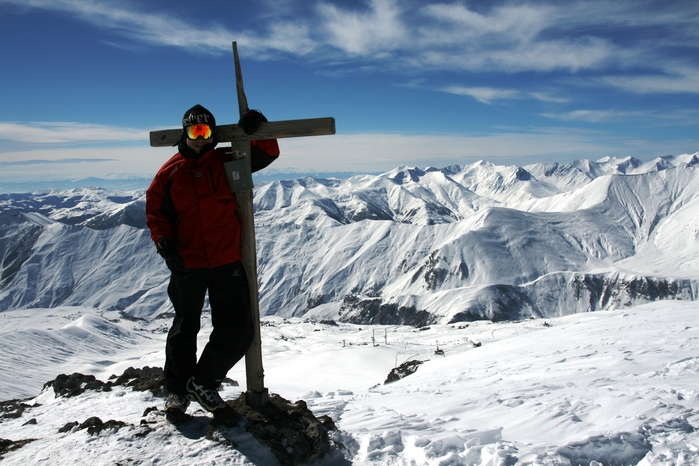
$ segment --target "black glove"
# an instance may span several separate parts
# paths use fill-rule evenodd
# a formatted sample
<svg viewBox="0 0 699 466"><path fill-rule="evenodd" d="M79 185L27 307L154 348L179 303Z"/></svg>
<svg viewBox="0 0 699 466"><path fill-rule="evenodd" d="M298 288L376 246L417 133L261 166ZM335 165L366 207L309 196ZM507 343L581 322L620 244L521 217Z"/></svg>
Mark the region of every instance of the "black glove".
<svg viewBox="0 0 699 466"><path fill-rule="evenodd" d="M157 244L156 244L158 251L161 255L171 253L178 254L178 245L176 241L170 238L166 237L162 237L157 240Z"/></svg>
<svg viewBox="0 0 699 466"><path fill-rule="evenodd" d="M184 261L179 253L177 242L170 238L162 237L158 239L156 246L159 254L165 259L167 267L173 272L178 272L182 273L188 271Z"/></svg>
<svg viewBox="0 0 699 466"><path fill-rule="evenodd" d="M250 135L256 132L259 128L261 123L268 121L266 117L259 111L255 110L247 110L241 117L238 124L243 130L245 134Z"/></svg>

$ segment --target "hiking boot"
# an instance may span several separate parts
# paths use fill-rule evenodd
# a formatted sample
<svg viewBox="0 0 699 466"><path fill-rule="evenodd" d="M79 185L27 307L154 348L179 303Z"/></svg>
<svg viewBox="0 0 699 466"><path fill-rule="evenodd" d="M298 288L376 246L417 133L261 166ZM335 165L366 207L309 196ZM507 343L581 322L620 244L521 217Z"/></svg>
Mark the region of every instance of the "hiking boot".
<svg viewBox="0 0 699 466"><path fill-rule="evenodd" d="M172 423L177 424L185 421L189 419L189 416L185 413L190 403L190 395L170 394L165 404L165 409L166 419Z"/></svg>
<svg viewBox="0 0 699 466"><path fill-rule="evenodd" d="M189 405L191 400L190 396L186 394L182 395L180 394L169 394L168 398L165 403L165 411L172 410L178 410L184 413L187 409Z"/></svg>
<svg viewBox="0 0 699 466"><path fill-rule="evenodd" d="M221 398L216 389L209 389L197 383L194 378L190 378L186 386L187 390L199 403L205 410L212 412L226 407L225 401Z"/></svg>

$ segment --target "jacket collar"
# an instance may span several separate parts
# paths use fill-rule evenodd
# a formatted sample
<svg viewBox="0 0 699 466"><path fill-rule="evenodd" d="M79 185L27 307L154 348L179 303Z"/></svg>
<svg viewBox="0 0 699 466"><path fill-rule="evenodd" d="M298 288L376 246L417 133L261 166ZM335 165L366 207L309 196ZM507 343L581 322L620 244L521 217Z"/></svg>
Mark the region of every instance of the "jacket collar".
<svg viewBox="0 0 699 466"><path fill-rule="evenodd" d="M216 139L202 149L201 153L198 154L186 144L186 141L183 137L178 144L178 148L179 152L184 158L193 160L195 161L206 156L210 152L215 148L218 142Z"/></svg>

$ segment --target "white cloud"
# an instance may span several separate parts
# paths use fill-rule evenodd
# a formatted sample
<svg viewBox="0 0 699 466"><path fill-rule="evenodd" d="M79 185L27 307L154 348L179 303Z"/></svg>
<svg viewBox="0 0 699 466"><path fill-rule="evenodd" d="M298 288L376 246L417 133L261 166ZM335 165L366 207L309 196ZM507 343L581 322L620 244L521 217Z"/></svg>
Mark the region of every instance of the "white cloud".
<svg viewBox="0 0 699 466"><path fill-rule="evenodd" d="M175 17L163 14L150 14L133 5L117 6L111 3L92 0L1 0L6 3L12 3L28 8L36 8L60 11L75 15L81 19L98 27L115 30L126 37L157 45L184 46L205 51L220 50L224 48L230 50L231 45L230 33L219 27L198 29Z"/></svg>
<svg viewBox="0 0 699 466"><path fill-rule="evenodd" d="M665 94L682 93L699 93L699 68L682 67L672 70L671 74L666 75L642 76L610 76L603 78L603 81L613 86L637 93L661 93Z"/></svg>
<svg viewBox="0 0 699 466"><path fill-rule="evenodd" d="M562 8L540 4L496 7L486 14L476 13L459 4L434 4L414 10L395 0L369 0L366 6L349 10L327 2L317 3L317 17L276 20L270 19L268 31L232 30L215 23L203 25L181 19L170 14L150 13L141 5L92 0L0 0L30 8L49 9L71 13L96 26L112 30L131 40L162 46L171 46L212 53L229 53L231 41L235 40L250 54L262 59L270 58L270 53L282 52L304 56L325 46L324 53L333 56L339 51L351 57L363 57L369 59L385 59L395 52L397 63L383 63L386 68L408 63L412 66L437 66L441 68L478 70L484 68L514 70L578 69L597 65L600 60L607 59L611 52L600 40L543 40L537 37L544 31L555 26L561 19Z"/></svg>
<svg viewBox="0 0 699 466"><path fill-rule="evenodd" d="M529 5L506 5L492 8L487 14L477 13L460 4L438 4L426 6L423 11L426 17L434 20L419 28L421 42L433 45L424 52L426 61L430 64L446 68L472 70L498 70L511 72L531 70L550 71L557 69L575 71L580 69L595 68L610 60L617 52L606 39L561 33L570 18L566 17L566 8L538 3Z"/></svg>
<svg viewBox="0 0 699 466"><path fill-rule="evenodd" d="M501 69L509 71L517 71L534 70L541 71L568 70L574 72L583 69L595 69L601 67L615 56L614 48L604 39L589 38L576 41L565 40L551 41L543 41L526 44L521 44L513 48L504 48L490 51L485 58L489 69Z"/></svg>
<svg viewBox="0 0 699 466"><path fill-rule="evenodd" d="M666 141L661 144L646 141L642 144L606 136L599 133L589 133L555 128L545 132L534 132L528 133L506 132L484 136L448 135L356 134L342 134L312 138L300 138L280 140L282 155L273 165L275 170L337 171L366 173L387 171L401 165L443 167L455 164L463 164L484 160L524 165L528 163L549 162L564 162L582 158L596 160L604 156L624 157L630 155L643 159L647 159L669 153L694 153L699 145L699 141Z"/></svg>
<svg viewBox="0 0 699 466"><path fill-rule="evenodd" d="M666 53L666 47L687 47L690 51L685 61L690 62L695 58L690 49L697 48L696 9L690 2L662 6L653 2L620 1L520 2L476 9L465 2L432 2L415 8L410 3L387 0L372 0L364 8L344 9L327 2L321 4L318 30L326 33L313 35L319 49L328 44L356 58L380 60L383 67L392 69L451 70L506 72L536 71L541 72L622 69L650 68L666 71L674 65L679 55ZM694 86L683 87L693 92Z"/></svg>
<svg viewBox="0 0 699 466"><path fill-rule="evenodd" d="M258 34L244 31L233 31L217 24L196 25L193 21L186 21L170 14L159 13L155 14L146 12L143 4L90 0L0 0L5 3L11 3L27 8L35 8L62 11L72 14L95 26L115 31L130 40L135 40L154 45L180 47L193 51L208 53L231 53L231 42L236 41L240 44L245 44L246 53L260 53L259 57L267 59L269 51L280 51L304 55L316 46L308 37L308 31L306 25L294 23L282 23L274 24L268 37L262 37Z"/></svg>
<svg viewBox="0 0 699 466"><path fill-rule="evenodd" d="M621 139L589 132L552 128L546 131L524 133L504 132L480 137L455 134L433 135L373 134L339 134L331 136L283 139L279 140L282 155L271 167L276 172L352 172L363 173L384 172L402 165L443 167L455 164L466 164L481 160L520 165L542 162L564 162L582 158L596 160L604 156L634 156L644 160L670 153L695 153L699 145L699 140L658 142ZM20 182L24 181L97 178L152 177L164 162L175 153L176 147L150 148L145 141L141 146L60 149L50 148L0 153L0 162L5 162L0 173L0 184L4 181ZM32 160L47 160L55 163L26 164Z"/></svg>
<svg viewBox="0 0 699 466"><path fill-rule="evenodd" d="M554 21L555 8L544 5L508 5L494 8L486 15L469 10L466 6L459 4L433 4L425 6L422 10L426 18L436 20L436 24L424 25L422 37L426 40L433 36L435 42L444 42L452 44L465 39L483 38L488 37L490 41L515 43L528 42L532 41L537 35ZM431 35L441 29L442 34Z"/></svg>
<svg viewBox="0 0 699 466"><path fill-rule="evenodd" d="M9 122L0 122L0 140L28 144L70 144L116 142L143 141L149 141L149 135L147 130L72 122L33 122L29 123Z"/></svg>
<svg viewBox="0 0 699 466"><path fill-rule="evenodd" d="M490 104L495 100L508 100L521 97L519 91L506 89L499 89L484 87L472 87L450 86L442 89L443 92L445 92L457 95L470 96L474 98L478 101L486 104Z"/></svg>
<svg viewBox="0 0 699 466"><path fill-rule="evenodd" d="M19 182L49 180L77 180L91 177L108 178L143 177L153 177L162 164L176 152L171 148L151 148L145 143L139 147L100 147L98 151L93 148L74 148L68 149L52 148L2 153L0 157L2 168L0 172L0 182ZM35 164L31 161L43 161Z"/></svg>
<svg viewBox="0 0 699 466"><path fill-rule="evenodd" d="M269 37L262 40L252 37L249 39L246 37L239 41L241 45L253 51L266 48L278 51L301 55L305 55L312 52L316 48L316 44L309 38L309 31L307 26L289 22L284 23L276 23Z"/></svg>
<svg viewBox="0 0 699 466"><path fill-rule="evenodd" d="M569 103L570 99L563 97L558 97L547 92L531 92L529 95L533 98L540 101L544 102L559 103Z"/></svg>
<svg viewBox="0 0 699 466"><path fill-rule="evenodd" d="M508 100L529 98L545 102L558 103L566 103L570 101L567 98L557 97L546 92L531 92L527 93L513 89L502 89L486 87L467 87L454 85L441 88L440 91L457 95L472 97L481 103L490 104L497 100ZM414 85L416 87L419 83Z"/></svg>
<svg viewBox="0 0 699 466"><path fill-rule="evenodd" d="M647 114L643 112L637 112L610 110L575 110L575 111L556 113L545 113L541 115L549 118L567 121L583 121L595 123L616 120L647 116Z"/></svg>
<svg viewBox="0 0 699 466"><path fill-rule="evenodd" d="M400 10L394 0L370 0L370 11L360 12L343 10L334 5L327 3L318 4L318 11L321 18L322 28L327 35L326 39L331 45L352 55L371 55L379 51L388 51L403 46L408 35L408 31L400 19Z"/></svg>
<svg viewBox="0 0 699 466"><path fill-rule="evenodd" d="M351 8L332 0L314 0L315 5L294 16L293 0L267 0L267 5L281 4L279 11L266 10L259 16L265 18L263 29L243 28L230 29L213 20L206 24L181 18L174 13L149 13L147 3L126 3L112 0L0 0L26 8L41 8L72 14L96 26L116 32L129 40L153 45L178 47L211 53L230 53L230 43L236 39L246 56L262 60L285 54L309 57L316 63L345 63L354 69L379 69L431 73L444 70L479 72L578 72L584 70L601 71L651 69L660 72L661 76L629 77L609 77L594 82L644 93L659 92L699 93L699 82L693 62L697 47L697 11L695 2L672 2L666 5L655 2L583 0L562 3L550 1L509 2L498 6L475 8L467 2L401 2L397 0L369 0L353 3Z"/></svg>

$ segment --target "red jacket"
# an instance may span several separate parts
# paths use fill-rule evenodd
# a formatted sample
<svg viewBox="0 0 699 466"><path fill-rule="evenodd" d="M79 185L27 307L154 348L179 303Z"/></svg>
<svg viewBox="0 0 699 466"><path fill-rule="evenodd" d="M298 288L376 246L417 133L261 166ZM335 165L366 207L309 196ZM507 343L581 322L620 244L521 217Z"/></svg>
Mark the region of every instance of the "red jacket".
<svg viewBox="0 0 699 466"><path fill-rule="evenodd" d="M188 268L213 268L242 260L241 248L243 231L242 220L235 197L229 190L223 163L232 159L231 147L211 149L196 158L182 156L182 150L162 166L147 191L146 198L146 211L147 223L154 243L164 236L176 240L179 247L179 253ZM259 170L273 161L279 154L277 140L251 141L253 171Z"/></svg>

